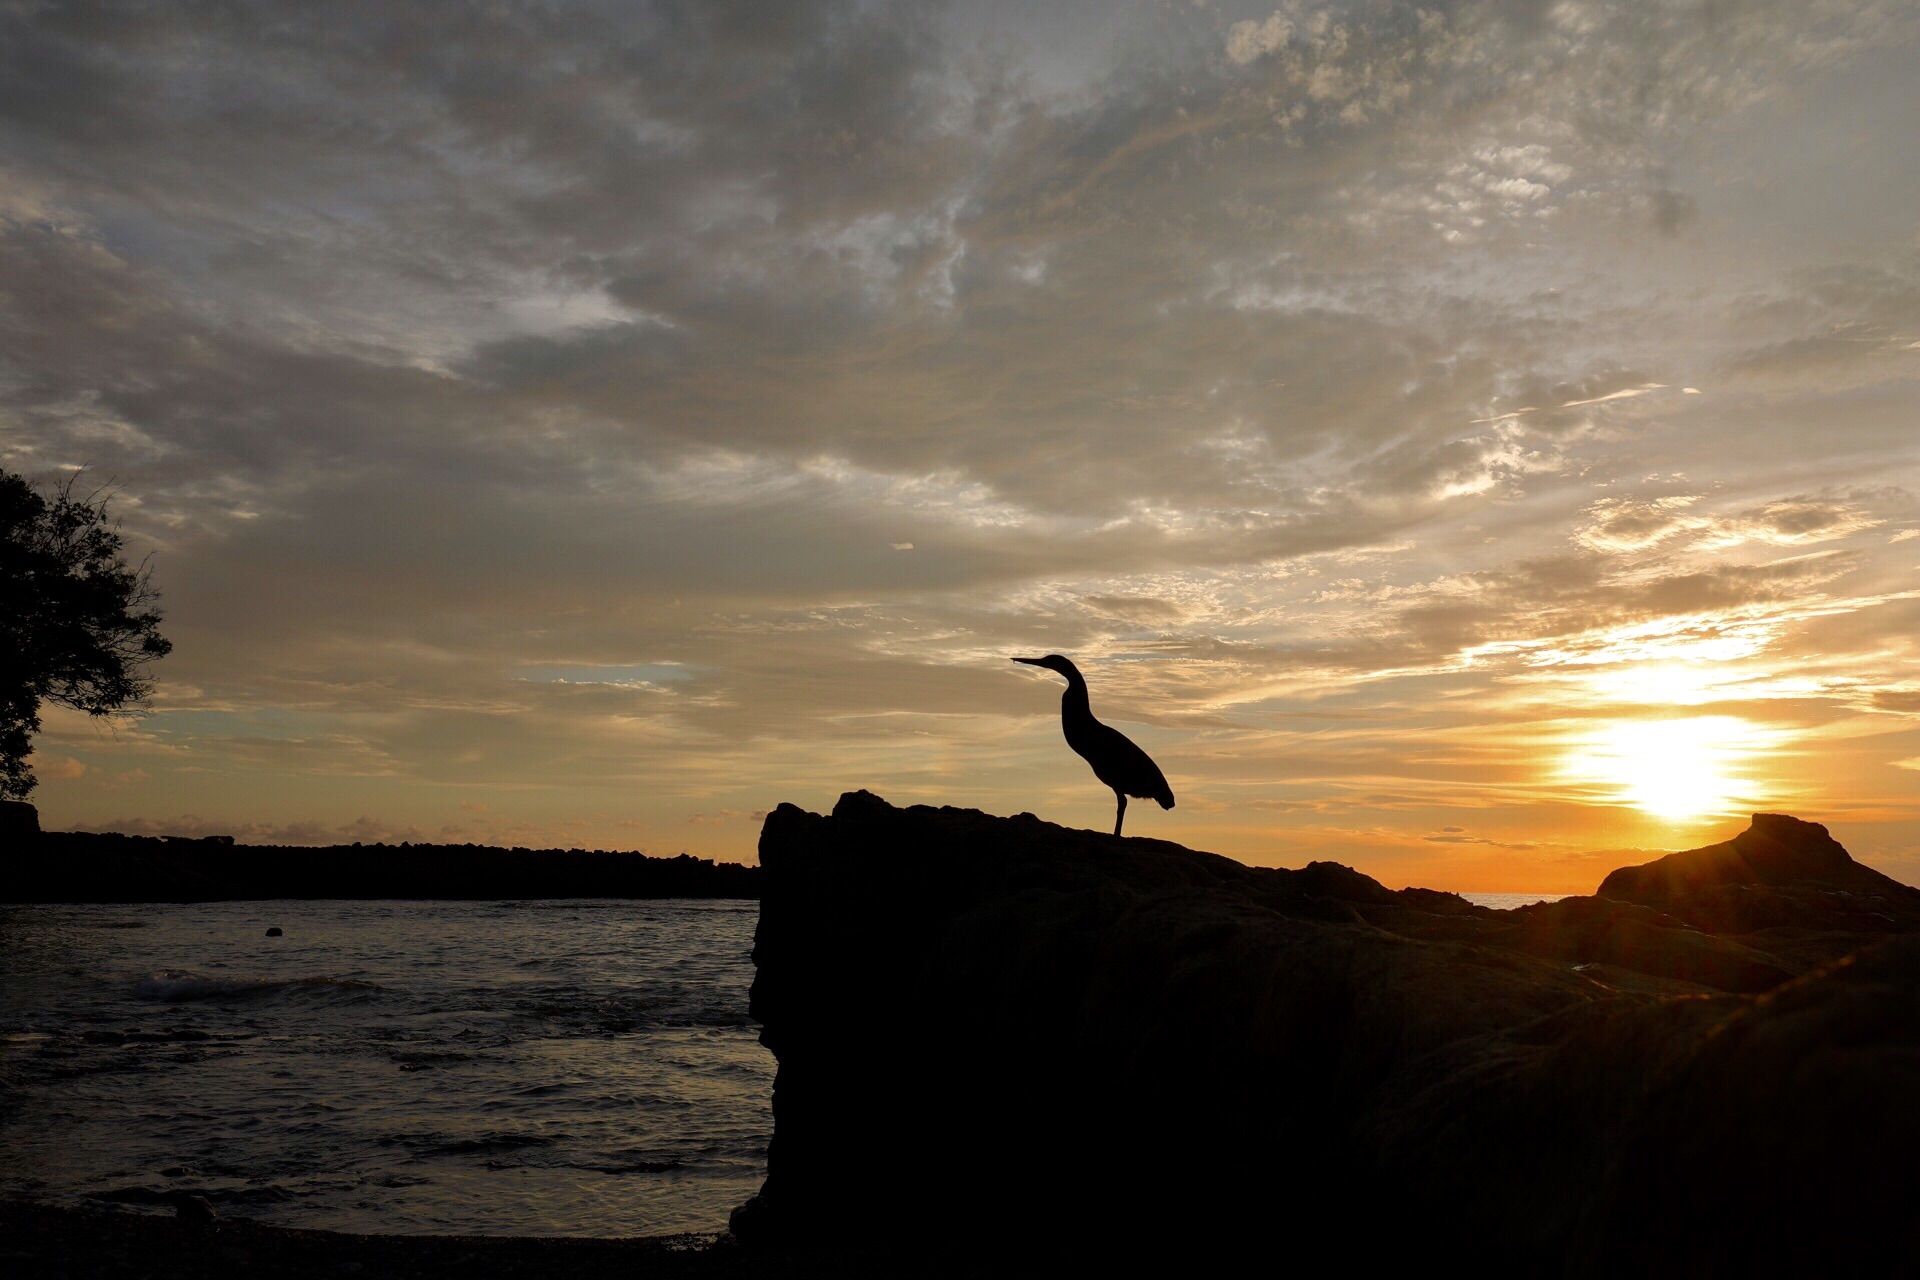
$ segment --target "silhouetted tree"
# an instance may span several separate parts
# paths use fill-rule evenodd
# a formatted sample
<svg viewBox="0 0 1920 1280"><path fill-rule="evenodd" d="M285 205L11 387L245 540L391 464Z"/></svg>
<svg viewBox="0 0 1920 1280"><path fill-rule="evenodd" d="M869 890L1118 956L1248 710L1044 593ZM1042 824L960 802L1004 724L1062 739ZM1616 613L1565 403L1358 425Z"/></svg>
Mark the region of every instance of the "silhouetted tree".
<svg viewBox="0 0 1920 1280"><path fill-rule="evenodd" d="M18 475L0 470L0 799L24 799L37 784L27 760L44 699L101 717L140 705L152 690L140 669L172 649L156 628L161 620L147 562L131 568L122 559L123 540L116 525L108 522L106 491L76 497L73 477L46 498Z"/></svg>

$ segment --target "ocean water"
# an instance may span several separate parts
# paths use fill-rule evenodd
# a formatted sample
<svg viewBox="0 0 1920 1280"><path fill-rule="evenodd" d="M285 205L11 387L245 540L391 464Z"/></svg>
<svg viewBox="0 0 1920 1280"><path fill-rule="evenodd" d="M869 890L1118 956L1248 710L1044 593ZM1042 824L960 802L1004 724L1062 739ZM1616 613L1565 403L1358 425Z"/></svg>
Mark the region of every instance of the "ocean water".
<svg viewBox="0 0 1920 1280"><path fill-rule="evenodd" d="M173 1193L203 1194L222 1214L282 1225L386 1233L629 1235L718 1230L764 1178L774 1065L746 1012L756 902L587 900L499 903L285 901L168 906L0 906L0 1194L61 1203L113 1203L169 1213Z"/></svg>
<svg viewBox="0 0 1920 1280"><path fill-rule="evenodd" d="M1498 910L1509 910L1538 903L1557 901L1571 895L1557 894L1492 893L1460 893L1461 897L1474 904Z"/></svg>

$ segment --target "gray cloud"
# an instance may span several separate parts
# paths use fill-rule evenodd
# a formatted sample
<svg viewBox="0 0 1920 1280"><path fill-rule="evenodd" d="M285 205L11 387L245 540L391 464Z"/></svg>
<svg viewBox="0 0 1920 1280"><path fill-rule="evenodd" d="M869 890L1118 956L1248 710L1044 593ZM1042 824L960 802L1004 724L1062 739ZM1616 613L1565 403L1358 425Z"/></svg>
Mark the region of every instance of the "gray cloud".
<svg viewBox="0 0 1920 1280"><path fill-rule="evenodd" d="M1214 813L1330 815L1426 804L1464 777L1460 742L1422 737L1440 708L1501 691L1551 647L1601 654L1622 626L1766 626L1764 643L1854 684L1834 705L1873 705L1910 556L1883 536L1910 508L1920 280L1901 200L1920 172L1896 111L1860 110L1887 57L1915 46L1911 5L1762 3L1715 10L1627 3L1261 4L1048 10L816 2L508 5L450 13L379 6L55 4L0 13L0 463L42 477L77 464L120 483L128 532L159 556L175 649L149 730L106 745L56 727L76 806L128 803L86 789L144 768L134 796L282 830L326 815L244 813L245 778L329 777L359 813L396 778L423 787L394 829L440 830L460 813L436 788L525 785L524 822L555 824L649 782L648 821L763 809L785 791L895 780L936 797L1025 784L1049 705L1004 657L1053 648L1089 655L1112 714L1189 738L1158 743L1221 781ZM1264 733L1305 710L1372 725L1339 752L1338 794L1260 795ZM1819 234L1821 147L1772 145L1787 103L1800 127L1847 128L1853 232ZM645 689L525 679L530 665L681 664L687 677ZM1878 659L1843 634L1856 623L1884 642Z"/></svg>

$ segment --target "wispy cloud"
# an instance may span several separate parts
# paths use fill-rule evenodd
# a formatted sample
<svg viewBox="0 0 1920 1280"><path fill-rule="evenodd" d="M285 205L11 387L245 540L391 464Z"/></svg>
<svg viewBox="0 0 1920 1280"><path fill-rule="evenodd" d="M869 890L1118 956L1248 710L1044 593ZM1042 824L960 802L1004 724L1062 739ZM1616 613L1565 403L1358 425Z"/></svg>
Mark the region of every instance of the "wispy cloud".
<svg viewBox="0 0 1920 1280"><path fill-rule="evenodd" d="M784 798L825 805L845 787L1097 823L1103 800L1058 744L1051 698L1004 659L1065 650L1095 674L1096 708L1139 729L1183 797L1155 831L1252 857L1343 856L1395 880L1437 855L1507 857L1499 876L1587 874L1552 832L1635 849L1692 835L1556 787L1549 761L1578 719L1668 703L1791 731L1769 766L1815 808L1871 775L1877 824L1910 831L1911 684L1920 268L1912 248L1915 9L1893 0L1735 6L1330 3L1085 7L579 3L477 9L69 5L0 14L0 464L41 477L78 465L121 482L128 534L154 550L173 640L154 719L116 732L55 716L43 744L49 824L199 822L281 840L349 830L513 832L545 843L678 843L750 857L753 814ZM1845 734L1823 760L1790 745Z"/></svg>

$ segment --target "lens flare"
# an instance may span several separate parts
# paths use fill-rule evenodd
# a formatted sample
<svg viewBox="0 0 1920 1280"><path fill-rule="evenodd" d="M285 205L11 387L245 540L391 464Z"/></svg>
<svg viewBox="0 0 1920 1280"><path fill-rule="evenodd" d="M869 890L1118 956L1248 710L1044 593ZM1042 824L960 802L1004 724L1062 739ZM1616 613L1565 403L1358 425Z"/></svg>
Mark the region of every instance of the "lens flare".
<svg viewBox="0 0 1920 1280"><path fill-rule="evenodd" d="M1735 812L1754 790L1752 780L1743 773L1743 766L1765 749L1768 731L1736 716L1704 716L1678 719L1612 721L1573 743L1564 762L1564 771L1573 781L1600 788L1601 798L1630 805L1656 817L1681 820Z"/></svg>

